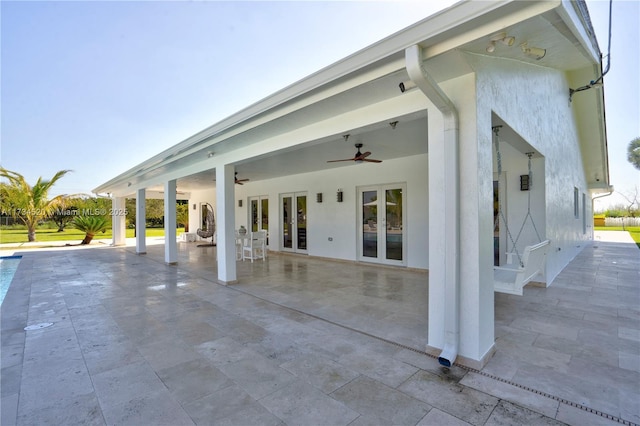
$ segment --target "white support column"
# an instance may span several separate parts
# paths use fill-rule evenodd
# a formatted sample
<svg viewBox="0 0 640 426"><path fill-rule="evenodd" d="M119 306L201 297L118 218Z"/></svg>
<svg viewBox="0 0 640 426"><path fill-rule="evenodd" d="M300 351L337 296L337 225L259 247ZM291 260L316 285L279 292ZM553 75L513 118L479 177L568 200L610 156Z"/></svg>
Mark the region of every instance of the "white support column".
<svg viewBox="0 0 640 426"><path fill-rule="evenodd" d="M443 117L436 112L429 114L429 284L428 352L437 355L439 349L445 344L447 327L454 321L459 321L459 350L456 362L477 369L482 368L494 352L494 321L492 215L493 190L490 111L478 118L472 82L469 82L470 90L455 93L459 114L467 119L460 120L459 147L461 154L459 168L461 172L456 177L452 173L459 167L453 161L455 154L452 147L443 142ZM446 302L451 283L450 271L457 257L461 265L459 277L459 318L454 318ZM461 239L458 250L452 250L451 244L454 238L449 220L457 202L459 202ZM460 196L454 200L452 187L459 178Z"/></svg>
<svg viewBox="0 0 640 426"><path fill-rule="evenodd" d="M231 165L216 167L216 191L217 235L217 250L218 272L218 280L223 283L228 284L233 283L237 281L235 242L235 190L234 185L235 181L234 177L235 167Z"/></svg>
<svg viewBox="0 0 640 426"><path fill-rule="evenodd" d="M126 245L126 207L125 205L126 197L114 197L112 200L112 245L117 246Z"/></svg>
<svg viewBox="0 0 640 426"><path fill-rule="evenodd" d="M136 254L146 254L146 190L143 188L137 190L136 197Z"/></svg>
<svg viewBox="0 0 640 426"><path fill-rule="evenodd" d="M441 207L445 205L445 171L443 133L443 119L440 113L430 110L428 128L429 140L428 170L429 240L429 285L428 334L428 351L436 355L444 345L445 313L444 305L445 279L445 240L446 218L447 212Z"/></svg>
<svg viewBox="0 0 640 426"><path fill-rule="evenodd" d="M164 220L165 242L165 262L168 264L173 264L177 263L177 253L176 206L176 180L170 180L164 184Z"/></svg>

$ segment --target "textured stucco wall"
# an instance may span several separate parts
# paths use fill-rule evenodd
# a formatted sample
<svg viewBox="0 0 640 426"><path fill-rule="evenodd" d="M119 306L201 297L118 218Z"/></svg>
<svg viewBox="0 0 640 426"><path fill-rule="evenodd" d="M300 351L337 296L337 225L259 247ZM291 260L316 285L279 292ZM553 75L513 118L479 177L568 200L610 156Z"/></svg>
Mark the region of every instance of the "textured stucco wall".
<svg viewBox="0 0 640 426"><path fill-rule="evenodd" d="M546 207L544 228L547 238L551 240L551 247L547 261L547 282L551 283L557 275L592 239L592 228L588 224L587 233L583 232L583 215L591 216L591 203L587 202L587 212L583 211L581 200L579 219L574 216L574 187L578 189L581 198L583 193L588 193L577 129L573 110L568 101L568 90L567 75L563 72L528 64L482 56L468 55L468 60L477 73L478 107L479 125L494 113L502 119L537 151L544 156L543 167L539 163L537 168L544 171L544 194ZM486 123L482 131L484 138L490 138L490 123ZM522 214L522 208L515 205L511 207L515 216ZM508 193L508 197L518 198L518 194ZM516 185L510 185L514 191Z"/></svg>

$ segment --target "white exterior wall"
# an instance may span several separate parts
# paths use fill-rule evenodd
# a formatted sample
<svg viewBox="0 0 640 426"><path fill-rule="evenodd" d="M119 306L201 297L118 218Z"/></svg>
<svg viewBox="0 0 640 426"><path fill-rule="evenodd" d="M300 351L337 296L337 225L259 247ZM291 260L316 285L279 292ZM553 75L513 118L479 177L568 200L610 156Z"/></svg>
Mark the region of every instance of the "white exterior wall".
<svg viewBox="0 0 640 426"><path fill-rule="evenodd" d="M357 202L356 198L358 186L406 182L407 186L406 202L407 220L405 224L407 243L407 267L428 269L428 204L427 155L423 154L405 158L385 161L379 164L357 164L329 170L296 175L255 182L245 182L243 186L235 185L235 225L238 229L242 224L249 230L249 197L260 196L267 196L269 200L269 250L280 251L280 193L307 192L308 248L308 255L356 261L357 251ZM208 202L215 206L215 188L205 191L193 191L190 200L190 229L194 232L199 226L199 207L201 202ZM336 194L339 188L343 190L343 202L338 204ZM323 193L323 203L316 203L316 193ZM243 203L242 207L237 206L240 199ZM193 210L194 202L197 208Z"/></svg>
<svg viewBox="0 0 640 426"><path fill-rule="evenodd" d="M582 215L591 216L591 203L587 202L587 212L583 211L580 198L580 219L574 218L574 187L578 188L580 193L589 194L583 165L575 119L568 98L569 87L565 73L556 70L482 56L469 56L469 61L478 72L478 115L479 131L484 139L491 140L490 117L492 111L499 116L525 140L544 156L546 222L545 226L546 238L551 239L551 248L547 259L546 278L550 284L566 264L578 254L592 238L592 225L587 223L587 232L583 233ZM511 191L508 196L519 196ZM540 180L534 176L534 185ZM514 215L521 213L514 210Z"/></svg>
<svg viewBox="0 0 640 426"><path fill-rule="evenodd" d="M528 175L528 157L501 139L500 148L502 159L502 171L504 183L502 190L506 190L506 199L508 203L503 210L509 230L517 248L517 252L522 254L526 246L540 242L538 236L544 241L546 235L545 176L544 158L532 158L532 181L529 191L520 191L520 175ZM504 235L501 252L513 252L513 246L508 236ZM527 213L529 202L528 196L531 196L530 204L531 208L531 217L527 219ZM494 168L494 177L498 169ZM522 228L521 234L518 239L518 234ZM496 161L494 156L494 166Z"/></svg>
<svg viewBox="0 0 640 426"><path fill-rule="evenodd" d="M216 198L215 183L212 182L212 186L210 190L192 191L189 201L189 232L195 234L198 228L202 228L201 215L201 203L210 203L215 209L216 203ZM202 240L199 236L197 240ZM208 237L207 241L211 241ZM196 208L193 208L194 204Z"/></svg>
<svg viewBox="0 0 640 426"><path fill-rule="evenodd" d="M406 205L407 210L406 235L408 240L407 251L407 266L424 269L428 268L428 227L427 154L400 159L388 160L378 164L358 164L330 170L284 177L236 186L236 226L243 225L249 229L249 217L248 198L254 196L269 196L269 250L279 251L280 222L279 217L280 193L307 192L308 255L348 260L356 260L357 252L357 186L407 182ZM343 202L338 204L336 193L339 188L343 190ZM323 203L316 203L316 193L323 193ZM237 208L237 202L243 199L243 208Z"/></svg>

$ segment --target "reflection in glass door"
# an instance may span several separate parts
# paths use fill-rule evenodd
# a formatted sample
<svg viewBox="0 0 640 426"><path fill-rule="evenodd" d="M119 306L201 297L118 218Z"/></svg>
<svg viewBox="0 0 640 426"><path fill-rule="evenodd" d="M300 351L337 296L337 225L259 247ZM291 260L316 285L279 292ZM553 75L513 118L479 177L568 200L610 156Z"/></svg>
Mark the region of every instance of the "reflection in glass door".
<svg viewBox="0 0 640 426"><path fill-rule="evenodd" d="M397 264L404 264L406 243L404 221L404 196L406 192L404 183L393 185L383 185L359 188L360 212L360 226L361 232L359 236L360 254L361 259L380 263Z"/></svg>
<svg viewBox="0 0 640 426"><path fill-rule="evenodd" d="M377 216L378 205L377 201L378 193L377 189L370 191L362 191L362 221L363 225L362 230L362 256L364 257L377 258L378 254L377 234L378 214Z"/></svg>
<svg viewBox="0 0 640 426"><path fill-rule="evenodd" d="M281 241L283 251L306 253L307 249L307 193L281 194Z"/></svg>

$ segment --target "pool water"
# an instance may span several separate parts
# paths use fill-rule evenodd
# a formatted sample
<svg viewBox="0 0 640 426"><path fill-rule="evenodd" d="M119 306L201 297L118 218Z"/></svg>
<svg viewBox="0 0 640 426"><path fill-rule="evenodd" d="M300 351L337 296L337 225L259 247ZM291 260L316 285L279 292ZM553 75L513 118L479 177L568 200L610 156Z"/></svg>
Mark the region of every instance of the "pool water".
<svg viewBox="0 0 640 426"><path fill-rule="evenodd" d="M0 257L0 305L2 303L10 285L21 258L21 256L6 256L4 257Z"/></svg>

